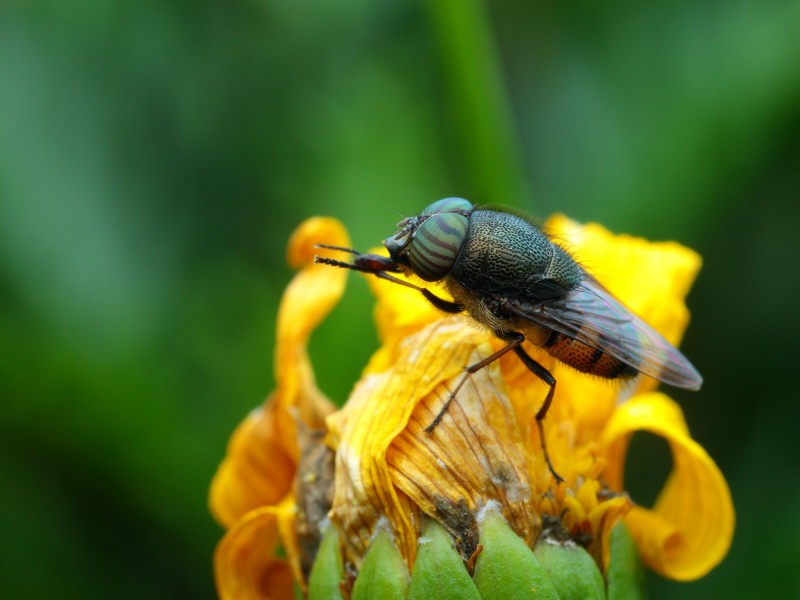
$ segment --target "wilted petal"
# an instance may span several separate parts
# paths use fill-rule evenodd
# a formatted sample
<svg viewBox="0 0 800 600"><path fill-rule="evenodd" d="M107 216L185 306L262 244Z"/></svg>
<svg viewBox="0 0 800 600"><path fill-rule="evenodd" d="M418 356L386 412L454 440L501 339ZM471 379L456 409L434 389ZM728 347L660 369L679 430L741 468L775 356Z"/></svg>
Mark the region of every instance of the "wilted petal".
<svg viewBox="0 0 800 600"><path fill-rule="evenodd" d="M473 374L459 391L443 419L431 435L423 431L434 419L463 375L459 373L453 378L443 381L417 404L405 429L390 444L387 455L392 480L421 510L437 519L463 546L469 547L470 535L477 536L476 513L491 502L501 511L514 531L530 544L538 532L538 519L531 502L532 492L525 449L514 411L507 398L497 364L493 364ZM475 347L473 340L467 340L463 350L453 347L452 360L473 364L492 353L488 343Z"/></svg>
<svg viewBox="0 0 800 600"><path fill-rule="evenodd" d="M410 500L393 486L386 458L386 452L391 442L406 426L416 403L436 386L442 377L449 378L461 370L464 364L449 360L452 352L445 352L441 345L427 343L438 334L450 341L449 335L464 337L464 328L444 320L405 340L400 349L398 359L392 368L380 374L368 375L358 383L345 407L327 420L332 441L337 443L335 496L331 515L341 532L346 554L354 564L359 565L379 520L388 519L404 559L411 565L415 555L419 524Z"/></svg>
<svg viewBox="0 0 800 600"><path fill-rule="evenodd" d="M498 500L514 525L527 535L533 535L532 516L527 502L530 492L526 477L519 431L515 430L513 411L501 395L495 367L478 371L461 391L441 424L430 436L421 430L429 424L447 397L443 383L461 376L464 366L476 358L475 349L480 343L488 353L487 334L456 319L442 319L403 341L395 365L383 373L367 376L359 383L345 408L327 420L334 440L338 440L336 489L332 517L343 532L343 543L355 565L363 555L378 521L385 517L393 528L399 548L409 564L413 564L419 530L417 506L440 519L445 508L455 511L460 502L469 514L489 499ZM486 425L495 425L508 440L499 441L500 435ZM420 462L411 465L408 456L416 456Z"/></svg>
<svg viewBox="0 0 800 600"><path fill-rule="evenodd" d="M624 455L631 435L637 431L648 431L666 439L672 452L674 466L671 474L653 509L635 508L625 519L645 562L649 567L667 577L679 580L692 580L704 575L720 562L729 549L734 529L734 512L729 489L717 466L701 446L691 439L679 407L664 394L651 393L639 396L620 406L609 422L602 440L608 447L609 467L606 476L610 486L621 490L624 465Z"/></svg>

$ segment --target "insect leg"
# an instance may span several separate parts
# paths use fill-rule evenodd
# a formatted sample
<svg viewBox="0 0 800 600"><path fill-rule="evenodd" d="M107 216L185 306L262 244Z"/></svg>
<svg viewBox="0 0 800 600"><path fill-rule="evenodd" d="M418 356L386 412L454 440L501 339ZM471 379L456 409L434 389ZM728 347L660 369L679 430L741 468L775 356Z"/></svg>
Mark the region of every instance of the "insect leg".
<svg viewBox="0 0 800 600"><path fill-rule="evenodd" d="M465 372L432 422L429 426L425 428L426 433L431 434L441 421L458 392L471 375L498 359L510 351L515 350L525 341L525 337L518 333L513 335L508 344L496 352L478 362L466 367Z"/></svg>
<svg viewBox="0 0 800 600"><path fill-rule="evenodd" d="M540 437L541 445L548 468L558 483L565 481L554 469L548 453L543 425L543 421L552 402L556 384L556 380L551 373L536 361L529 355L525 351L521 346L518 345L512 348L525 366L536 376L549 386L549 390L541 407L535 417Z"/></svg>
<svg viewBox="0 0 800 600"><path fill-rule="evenodd" d="M445 312L454 313L458 313L463 312L464 308L461 304L438 297L427 289L416 285L412 283L391 275L385 272L381 271L372 273L380 278L393 282L418 291L435 307Z"/></svg>

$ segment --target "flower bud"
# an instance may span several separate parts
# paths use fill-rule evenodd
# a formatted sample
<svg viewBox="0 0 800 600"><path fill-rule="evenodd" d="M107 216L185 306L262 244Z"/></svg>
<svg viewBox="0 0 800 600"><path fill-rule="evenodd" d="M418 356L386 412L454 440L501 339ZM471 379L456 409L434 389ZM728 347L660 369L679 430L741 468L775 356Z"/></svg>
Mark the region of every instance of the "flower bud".
<svg viewBox="0 0 800 600"><path fill-rule="evenodd" d="M339 551L339 537L336 528L329 525L323 536L309 577L308 588L308 600L320 599L333 600L341 600L340 584L343 578L342 572L341 555Z"/></svg>
<svg viewBox="0 0 800 600"><path fill-rule="evenodd" d="M537 543L534 552L536 556L550 575L550 579L561 600L601 600L606 598L605 587L603 577L594 560L586 550L572 541L558 541L543 535Z"/></svg>
<svg viewBox="0 0 800 600"><path fill-rule="evenodd" d="M409 589L408 600L428 600L432 598L439 600L480 600L481 597L466 568L454 546L453 539L439 523L429 519L423 529L423 534L419 541L419 546Z"/></svg>
<svg viewBox="0 0 800 600"><path fill-rule="evenodd" d="M514 600L534 597L538 599L547 600L559 598L547 572L530 549L497 512L488 512L479 527L480 540L483 550L477 559L474 580L483 600Z"/></svg>
<svg viewBox="0 0 800 600"><path fill-rule="evenodd" d="M386 530L380 530L375 537L364 559L353 589L351 600L367 600L375 598L390 600L405 600L410 578L408 570L397 547Z"/></svg>

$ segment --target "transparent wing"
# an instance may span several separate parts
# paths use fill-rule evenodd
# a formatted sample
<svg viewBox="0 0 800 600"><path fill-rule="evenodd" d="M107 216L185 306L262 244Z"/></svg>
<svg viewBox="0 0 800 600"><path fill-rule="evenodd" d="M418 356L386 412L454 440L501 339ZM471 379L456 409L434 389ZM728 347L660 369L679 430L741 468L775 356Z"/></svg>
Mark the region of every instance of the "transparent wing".
<svg viewBox="0 0 800 600"><path fill-rule="evenodd" d="M518 316L595 348L656 379L677 387L697 390L702 385L702 378L692 364L654 329L632 313L593 278L586 276L581 286L569 292L563 300L548 303L536 309L521 302L512 302L506 305Z"/></svg>

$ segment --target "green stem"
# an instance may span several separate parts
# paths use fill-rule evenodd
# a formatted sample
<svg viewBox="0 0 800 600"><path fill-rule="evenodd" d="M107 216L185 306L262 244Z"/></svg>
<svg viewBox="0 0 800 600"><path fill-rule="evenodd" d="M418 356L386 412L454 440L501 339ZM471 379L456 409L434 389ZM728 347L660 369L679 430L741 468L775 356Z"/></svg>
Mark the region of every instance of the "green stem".
<svg viewBox="0 0 800 600"><path fill-rule="evenodd" d="M468 174L466 181L473 201L481 203L494 202L520 205L530 209L531 198L522 166L518 140L514 133L513 120L486 8L480 0L427 0L429 18L442 56L442 66L449 97L448 106L465 170Z"/></svg>

